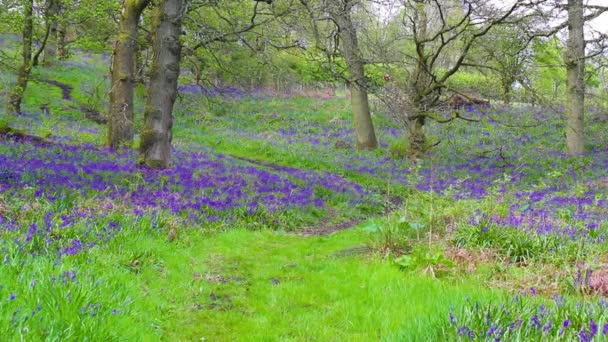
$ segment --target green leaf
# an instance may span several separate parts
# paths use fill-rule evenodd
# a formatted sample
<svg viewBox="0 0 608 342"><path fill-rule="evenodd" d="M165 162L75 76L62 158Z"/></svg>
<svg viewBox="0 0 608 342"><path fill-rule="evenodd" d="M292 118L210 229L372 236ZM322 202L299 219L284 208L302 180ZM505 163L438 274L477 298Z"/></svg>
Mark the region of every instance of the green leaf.
<svg viewBox="0 0 608 342"><path fill-rule="evenodd" d="M404 255L394 260L395 263L402 267L406 268L410 268L414 266L415 264L415 259L412 257L408 255Z"/></svg>
<svg viewBox="0 0 608 342"><path fill-rule="evenodd" d="M381 230L381 227L375 223L374 222L370 222L365 226L363 228L364 231L372 233L375 233Z"/></svg>

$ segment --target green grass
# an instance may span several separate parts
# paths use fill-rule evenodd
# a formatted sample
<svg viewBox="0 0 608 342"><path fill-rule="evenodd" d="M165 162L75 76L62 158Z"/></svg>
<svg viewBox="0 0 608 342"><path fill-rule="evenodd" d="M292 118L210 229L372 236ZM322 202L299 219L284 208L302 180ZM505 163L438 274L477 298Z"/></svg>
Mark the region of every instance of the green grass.
<svg viewBox="0 0 608 342"><path fill-rule="evenodd" d="M419 340L428 333L427 328L438 320L445 320L450 306L461 304L469 295L479 299L495 295L491 290L480 291L481 284L467 279L438 280L423 275L407 274L375 255L335 256L336 252L368 243L370 236L358 228L324 237L306 237L271 231L254 232L238 229L209 237L192 232L170 244L161 236L141 236L135 240L130 234L117 239L106 249L99 249L90 255L90 266L116 270L110 278L113 283L124 282L134 298L132 313L140 312L155 320L140 323L152 326L154 334L169 340L263 340L351 340L365 341L382 339Z"/></svg>
<svg viewBox="0 0 608 342"><path fill-rule="evenodd" d="M363 230L364 225L327 236L306 237L294 234L268 230L252 231L236 227L224 232L205 233L198 229L180 231L176 240L167 239L167 224L143 220L127 228L108 244L98 246L74 256L65 256L59 264L49 258L40 258L18 253L10 262L1 265L0 320L11 323L0 330L10 341L50 339L72 340L87 337L92 340L202 340L218 341L239 340L273 341L278 340L348 340L359 341L380 340L431 340L436 332L434 328L446 320L450 307L461 307L468 296L480 301L502 295L486 288L476 279L451 277L436 279L419 272L405 272L376 254L343 252L359 246L372 244L376 236ZM68 272L76 272L72 280Z"/></svg>

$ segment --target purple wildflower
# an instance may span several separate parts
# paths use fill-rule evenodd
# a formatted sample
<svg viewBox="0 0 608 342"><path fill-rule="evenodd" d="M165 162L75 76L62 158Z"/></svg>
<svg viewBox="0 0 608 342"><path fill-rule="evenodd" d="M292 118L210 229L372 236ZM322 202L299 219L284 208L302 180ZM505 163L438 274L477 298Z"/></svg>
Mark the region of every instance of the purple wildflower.
<svg viewBox="0 0 608 342"><path fill-rule="evenodd" d="M590 339L594 339L592 338L597 335L598 330L598 326L596 322L592 319L591 318L590 324L590 328L589 333Z"/></svg>
<svg viewBox="0 0 608 342"><path fill-rule="evenodd" d="M27 243L31 241L37 230L37 228L36 224L31 224L28 230L28 231L27 235L25 239L25 243Z"/></svg>
<svg viewBox="0 0 608 342"><path fill-rule="evenodd" d="M564 320L564 321L560 330L560 336L563 336L567 328L571 325L571 321L568 319Z"/></svg>
<svg viewBox="0 0 608 342"><path fill-rule="evenodd" d="M456 323L456 318L452 312L449 313L450 324L455 327L457 322Z"/></svg>

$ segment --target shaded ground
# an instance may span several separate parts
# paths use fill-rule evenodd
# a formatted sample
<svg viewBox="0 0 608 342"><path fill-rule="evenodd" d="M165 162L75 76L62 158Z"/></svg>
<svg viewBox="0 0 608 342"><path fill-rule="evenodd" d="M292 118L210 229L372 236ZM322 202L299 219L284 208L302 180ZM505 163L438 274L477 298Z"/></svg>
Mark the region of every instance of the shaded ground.
<svg viewBox="0 0 608 342"><path fill-rule="evenodd" d="M67 84L54 80L46 79L42 79L41 82L49 84L56 86L60 88L62 92L62 99L68 101L73 101L72 93L73 87Z"/></svg>
<svg viewBox="0 0 608 342"><path fill-rule="evenodd" d="M60 88L62 92L62 100L73 102L78 104L80 109L84 114L86 118L90 120L99 124L106 124L107 120L96 110L83 105L79 103L74 99L72 95L73 87L65 83L54 80L44 79L39 81L41 82L53 85ZM48 105L41 106L41 110L48 113Z"/></svg>
<svg viewBox="0 0 608 342"><path fill-rule="evenodd" d="M51 144L51 142L41 137L36 136L28 134L18 129L8 126L0 126L0 140L6 140L10 139L19 142L32 142L41 145L47 145Z"/></svg>

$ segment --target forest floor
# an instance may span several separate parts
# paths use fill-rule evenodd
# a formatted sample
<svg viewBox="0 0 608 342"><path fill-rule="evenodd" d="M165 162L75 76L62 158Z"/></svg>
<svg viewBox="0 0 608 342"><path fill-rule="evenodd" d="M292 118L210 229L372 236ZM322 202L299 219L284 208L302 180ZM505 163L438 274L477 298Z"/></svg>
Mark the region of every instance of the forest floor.
<svg viewBox="0 0 608 342"><path fill-rule="evenodd" d="M161 172L139 167L135 151L111 151L103 147L105 128L101 121L107 90L107 59L92 55L77 55L73 60L35 71L26 94L23 116L2 115L3 123L47 140L47 144L7 137L0 141L0 334L8 340L246 340L482 340L601 339L608 331L608 305L602 296L608 232L608 158L604 123L595 122L588 131L588 154L578 158L565 157L560 112L549 108L499 108L465 113L481 121L428 126L429 140L437 144L422 161L408 160L401 128L375 108L374 119L381 147L365 154L354 150L348 100L340 96L328 99L257 92L252 95L234 88L204 89L184 78L175 112L174 167ZM0 92L5 94L15 75L0 72ZM136 112L142 113L144 89L137 87Z"/></svg>

